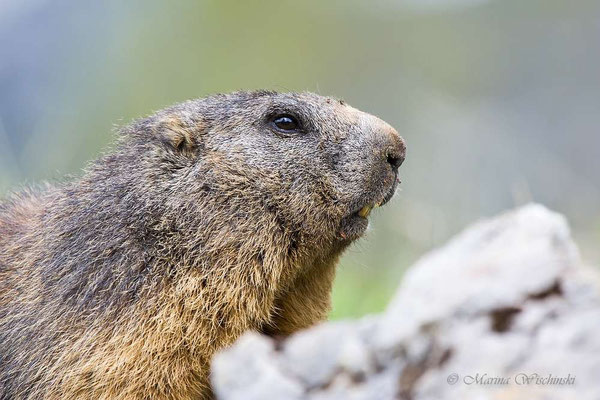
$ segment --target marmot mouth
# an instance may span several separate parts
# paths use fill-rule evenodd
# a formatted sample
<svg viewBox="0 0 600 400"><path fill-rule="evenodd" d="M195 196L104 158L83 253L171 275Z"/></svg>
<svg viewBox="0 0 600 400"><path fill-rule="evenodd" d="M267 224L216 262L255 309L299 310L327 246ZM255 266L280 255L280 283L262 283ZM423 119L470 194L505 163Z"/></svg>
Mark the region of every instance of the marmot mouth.
<svg viewBox="0 0 600 400"><path fill-rule="evenodd" d="M381 202L378 202L378 203L367 205L362 208L356 213L359 217L366 218L369 216L372 209L376 208L381 206Z"/></svg>
<svg viewBox="0 0 600 400"><path fill-rule="evenodd" d="M339 235L344 243L348 243L362 236L366 230L369 224L368 217L374 208L383 206L385 204L394 196L399 181L396 177L392 185L382 198L380 197L373 201L364 202L346 217L342 221L340 226Z"/></svg>
<svg viewBox="0 0 600 400"><path fill-rule="evenodd" d="M396 177L393 184L388 191L381 200L373 202L368 203L355 211L351 214L365 219L368 217L373 209L384 205L389 202L394 195L399 181Z"/></svg>

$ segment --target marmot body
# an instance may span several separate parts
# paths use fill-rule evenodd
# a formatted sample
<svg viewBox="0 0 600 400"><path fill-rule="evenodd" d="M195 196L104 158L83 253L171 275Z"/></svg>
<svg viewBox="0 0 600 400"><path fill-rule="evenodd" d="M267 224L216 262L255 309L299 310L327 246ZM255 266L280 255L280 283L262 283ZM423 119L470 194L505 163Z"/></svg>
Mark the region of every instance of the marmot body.
<svg viewBox="0 0 600 400"><path fill-rule="evenodd" d="M384 122L338 101L308 93L286 94L264 91L235 93L191 101L166 109L122 129L116 150L93 163L80 179L15 195L0 203L0 399L187 399L208 397L209 362L214 352L236 340L247 329L275 335L285 335L326 318L335 265L340 253L366 230L369 208L387 201L395 192L398 168L404 157L405 145L396 131Z"/></svg>

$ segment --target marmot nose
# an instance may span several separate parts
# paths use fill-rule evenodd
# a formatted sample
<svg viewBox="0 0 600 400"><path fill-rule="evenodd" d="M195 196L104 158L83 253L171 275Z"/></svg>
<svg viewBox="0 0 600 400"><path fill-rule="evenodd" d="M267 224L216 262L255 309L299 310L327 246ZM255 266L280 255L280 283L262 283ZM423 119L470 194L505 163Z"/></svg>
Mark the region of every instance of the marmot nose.
<svg viewBox="0 0 600 400"><path fill-rule="evenodd" d="M391 166L394 171L397 171L404 161L405 157L406 148L404 140L400 136L394 129L388 134L389 142L387 146L385 154L387 161Z"/></svg>
<svg viewBox="0 0 600 400"><path fill-rule="evenodd" d="M400 167L404 160L404 156L402 155L396 155L392 152L388 152L387 155L387 162L391 165L393 169L397 169Z"/></svg>

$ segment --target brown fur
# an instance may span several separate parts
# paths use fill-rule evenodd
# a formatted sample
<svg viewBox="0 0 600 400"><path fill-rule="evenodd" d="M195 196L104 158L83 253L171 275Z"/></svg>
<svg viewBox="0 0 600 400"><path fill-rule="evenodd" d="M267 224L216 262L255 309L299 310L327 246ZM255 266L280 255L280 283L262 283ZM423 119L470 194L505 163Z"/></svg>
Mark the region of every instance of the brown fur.
<svg viewBox="0 0 600 400"><path fill-rule="evenodd" d="M325 319L337 260L342 251L365 231L367 221L356 214L362 206L388 200L395 190L398 167L404 156L404 143L397 133L381 120L358 111L341 102L308 93L241 92L186 102L124 127L116 150L93 163L81 178L12 196L0 204L0 399L188 399L209 397L208 375L211 356L250 329L283 336ZM299 133L279 132L272 124L273 115L292 114L302 123Z"/></svg>

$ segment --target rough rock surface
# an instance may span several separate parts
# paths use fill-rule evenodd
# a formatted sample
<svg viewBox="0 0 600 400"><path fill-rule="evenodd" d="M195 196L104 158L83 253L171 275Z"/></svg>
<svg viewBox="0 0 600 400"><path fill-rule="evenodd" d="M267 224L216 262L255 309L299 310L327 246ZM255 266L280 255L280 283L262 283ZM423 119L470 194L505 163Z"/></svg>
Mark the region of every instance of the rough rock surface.
<svg viewBox="0 0 600 400"><path fill-rule="evenodd" d="M279 342L255 333L247 333L231 348L218 355L214 360L212 381L217 397L224 400L283 399L378 399L600 399L600 292L596 272L583 266L564 218L538 205L530 205L471 227L443 247L427 255L408 271L394 299L385 313L356 321L327 323L305 331Z"/></svg>

